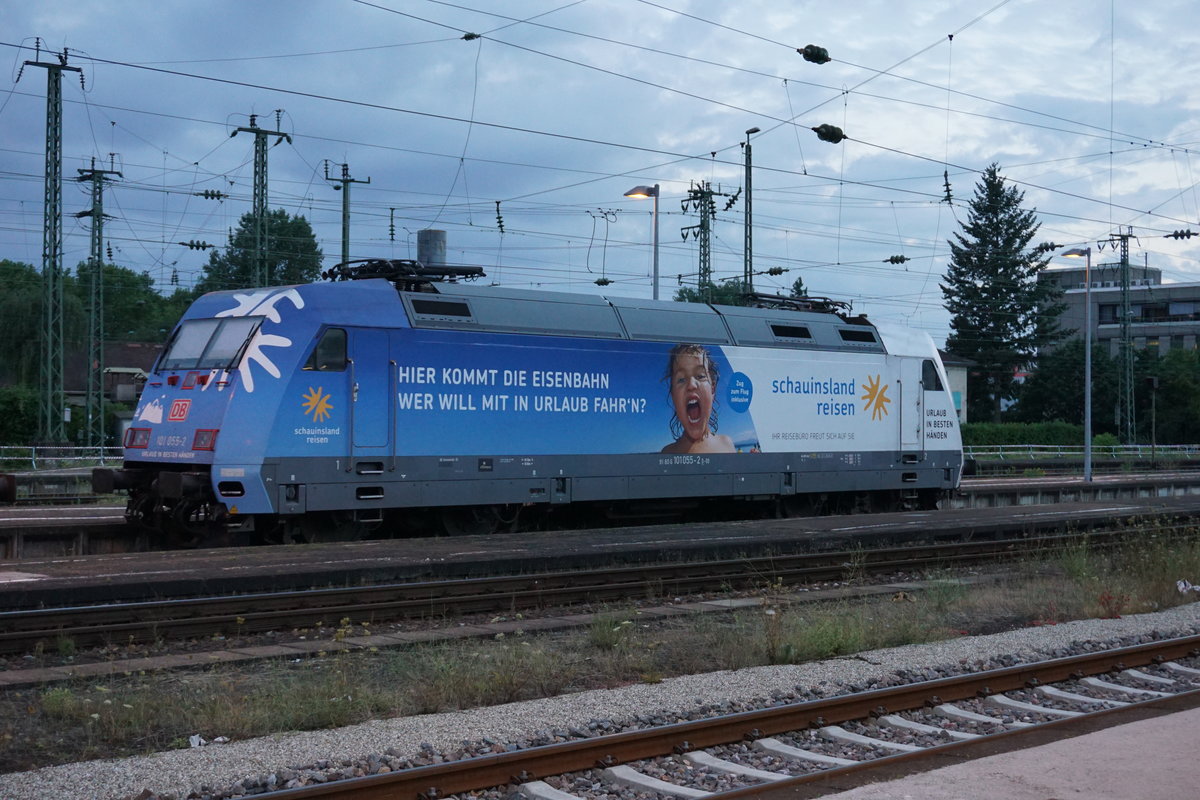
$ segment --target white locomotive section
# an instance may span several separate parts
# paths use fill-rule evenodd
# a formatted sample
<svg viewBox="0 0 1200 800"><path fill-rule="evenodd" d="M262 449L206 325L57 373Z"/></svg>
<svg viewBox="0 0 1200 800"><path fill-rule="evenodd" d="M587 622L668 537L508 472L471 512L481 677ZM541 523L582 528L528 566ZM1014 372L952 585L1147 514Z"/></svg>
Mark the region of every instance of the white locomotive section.
<svg viewBox="0 0 1200 800"><path fill-rule="evenodd" d="M957 449L961 447L957 419L937 352L928 336L899 329L900 333L885 328L880 331L889 355L848 353L779 351L761 348L724 347L724 351L733 370L729 392L748 392L751 396L743 400L752 412L761 449L765 452L820 450L841 452L928 449ZM927 386L921 375L931 371L938 376L934 386ZM734 393L729 402L739 400Z"/></svg>

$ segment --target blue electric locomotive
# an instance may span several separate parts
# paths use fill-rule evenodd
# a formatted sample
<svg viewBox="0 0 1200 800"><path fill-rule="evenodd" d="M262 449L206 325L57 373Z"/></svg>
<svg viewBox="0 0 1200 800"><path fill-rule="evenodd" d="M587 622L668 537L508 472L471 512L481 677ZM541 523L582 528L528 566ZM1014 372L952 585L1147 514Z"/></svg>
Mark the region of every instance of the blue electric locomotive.
<svg viewBox="0 0 1200 800"><path fill-rule="evenodd" d="M335 268L328 283L207 293L187 310L152 371L127 432L123 469L95 471L95 491L129 491L127 518L180 544L195 545L250 531L263 540L336 539L434 528L451 532L480 532L536 523L557 510L583 508L633 515L686 509L705 502L758 501L781 513L929 507L958 485L962 467L961 440L944 370L928 335L869 323L834 301L757 296L753 307L729 307L469 285L479 268L428 268L412 261L372 261Z"/></svg>

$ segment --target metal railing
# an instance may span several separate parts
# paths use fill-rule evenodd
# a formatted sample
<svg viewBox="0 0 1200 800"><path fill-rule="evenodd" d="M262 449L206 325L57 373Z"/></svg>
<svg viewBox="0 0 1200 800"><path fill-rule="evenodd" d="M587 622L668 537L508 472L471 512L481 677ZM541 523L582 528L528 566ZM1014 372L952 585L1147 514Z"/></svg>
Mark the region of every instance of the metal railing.
<svg viewBox="0 0 1200 800"><path fill-rule="evenodd" d="M112 464L120 464L123 460L123 447L19 446L0 446L0 472L14 472L81 469Z"/></svg>
<svg viewBox="0 0 1200 800"><path fill-rule="evenodd" d="M964 447L964 456L968 458L1002 460L1082 459L1084 455L1083 444L1072 446L1042 445L1003 445ZM1092 446L1093 459L1130 460L1148 459L1179 460L1200 459L1200 445L1195 444L1179 445L1165 445L1134 444L1132 445Z"/></svg>

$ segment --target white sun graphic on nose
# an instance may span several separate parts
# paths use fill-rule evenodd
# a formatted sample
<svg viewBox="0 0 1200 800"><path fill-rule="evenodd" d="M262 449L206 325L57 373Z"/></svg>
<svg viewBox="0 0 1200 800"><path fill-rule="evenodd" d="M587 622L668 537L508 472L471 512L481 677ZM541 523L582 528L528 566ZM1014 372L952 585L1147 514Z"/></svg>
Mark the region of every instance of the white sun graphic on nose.
<svg viewBox="0 0 1200 800"><path fill-rule="evenodd" d="M256 290L234 295L235 307L218 313L216 317L239 317L261 315L274 324L283 320L277 304L286 299L297 309L302 309L306 303L295 288L282 289L271 289ZM257 364L270 376L277 379L281 377L281 371L264 348L290 347L292 339L276 334L264 333L260 327L247 346L246 352L238 368L245 391L254 392L254 375L250 365ZM212 385L223 386L225 382L211 379L205 386Z"/></svg>

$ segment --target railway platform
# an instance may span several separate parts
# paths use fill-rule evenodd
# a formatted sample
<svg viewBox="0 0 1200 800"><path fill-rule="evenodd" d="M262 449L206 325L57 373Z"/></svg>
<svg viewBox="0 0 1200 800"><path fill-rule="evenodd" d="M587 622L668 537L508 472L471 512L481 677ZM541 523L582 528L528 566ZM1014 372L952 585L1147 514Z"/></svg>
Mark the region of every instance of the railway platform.
<svg viewBox="0 0 1200 800"><path fill-rule="evenodd" d="M1195 757L1195 735L1200 723L1200 693L1193 692L1104 717L1086 719L1040 732L1038 745L1019 744L1020 749L1008 749L1003 739L980 744L996 752L986 755L968 748L947 754L921 771L902 774L912 767L884 765L852 780L833 778L788 789L761 786L755 794L738 794L763 800L806 800L819 797L825 800L973 800L984 796L990 800L1065 800L1076 797L1091 800L1146 800L1193 797L1200 782L1200 764Z"/></svg>

